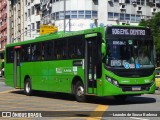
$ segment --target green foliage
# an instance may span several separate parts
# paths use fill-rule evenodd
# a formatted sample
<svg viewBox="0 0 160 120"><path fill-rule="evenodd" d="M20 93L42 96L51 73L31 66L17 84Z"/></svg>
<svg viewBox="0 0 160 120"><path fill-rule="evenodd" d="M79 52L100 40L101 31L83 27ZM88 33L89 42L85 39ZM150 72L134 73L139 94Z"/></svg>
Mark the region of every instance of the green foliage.
<svg viewBox="0 0 160 120"><path fill-rule="evenodd" d="M142 20L139 24L141 26L145 26L151 28L154 39L154 42L156 49L157 54L160 54L160 12L156 13L151 19L146 20Z"/></svg>

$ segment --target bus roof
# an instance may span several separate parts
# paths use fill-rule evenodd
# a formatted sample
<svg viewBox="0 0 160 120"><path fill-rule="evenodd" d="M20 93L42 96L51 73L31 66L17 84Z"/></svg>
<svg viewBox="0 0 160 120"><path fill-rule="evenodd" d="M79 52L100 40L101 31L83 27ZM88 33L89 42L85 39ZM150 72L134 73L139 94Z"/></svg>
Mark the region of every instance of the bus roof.
<svg viewBox="0 0 160 120"><path fill-rule="evenodd" d="M43 41L54 39L63 38L77 35L88 34L96 32L103 31L104 29L104 27L98 27L96 28L88 29L84 30L68 32L61 31L59 32L53 33L42 35L38 37L34 38L36 39L27 40L23 41L10 44L7 44L6 47L10 47L13 46L26 44L38 42Z"/></svg>

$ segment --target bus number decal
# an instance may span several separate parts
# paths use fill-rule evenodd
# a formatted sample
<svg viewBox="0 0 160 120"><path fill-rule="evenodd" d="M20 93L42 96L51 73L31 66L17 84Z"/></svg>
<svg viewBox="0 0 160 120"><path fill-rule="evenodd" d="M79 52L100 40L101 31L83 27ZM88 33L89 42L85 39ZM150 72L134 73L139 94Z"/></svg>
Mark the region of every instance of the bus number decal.
<svg viewBox="0 0 160 120"><path fill-rule="evenodd" d="M56 68L56 73L62 73L62 68Z"/></svg>

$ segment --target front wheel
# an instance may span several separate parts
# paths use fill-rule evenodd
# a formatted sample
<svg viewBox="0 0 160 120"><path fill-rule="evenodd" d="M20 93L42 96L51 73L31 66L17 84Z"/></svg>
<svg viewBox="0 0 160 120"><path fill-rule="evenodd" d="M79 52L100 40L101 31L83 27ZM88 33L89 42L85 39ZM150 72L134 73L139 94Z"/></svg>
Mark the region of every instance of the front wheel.
<svg viewBox="0 0 160 120"><path fill-rule="evenodd" d="M28 78L25 80L24 87L24 91L27 96L28 96L32 95L32 91L31 82L30 78Z"/></svg>
<svg viewBox="0 0 160 120"><path fill-rule="evenodd" d="M78 102L83 102L87 99L86 98L84 90L84 84L83 86L82 82L78 81L75 86L75 93L74 91L76 99Z"/></svg>
<svg viewBox="0 0 160 120"><path fill-rule="evenodd" d="M128 96L126 95L118 95L113 97L117 100L115 101L122 102L126 101L126 100Z"/></svg>

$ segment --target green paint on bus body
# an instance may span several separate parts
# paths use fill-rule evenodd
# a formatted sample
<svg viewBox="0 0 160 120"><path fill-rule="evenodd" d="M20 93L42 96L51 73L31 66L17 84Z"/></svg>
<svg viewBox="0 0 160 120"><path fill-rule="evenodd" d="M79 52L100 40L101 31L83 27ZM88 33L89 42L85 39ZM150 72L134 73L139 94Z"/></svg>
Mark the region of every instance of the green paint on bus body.
<svg viewBox="0 0 160 120"><path fill-rule="evenodd" d="M72 84L75 77L79 77L85 86L86 81L85 83L86 62L84 58L72 59L61 59L59 60L54 58L54 60L49 60L37 61L21 62L21 64L17 69L18 73L17 74L18 78L17 79L17 87L24 88L24 81L26 76L29 76L31 80L32 88L33 90L37 90L50 91L57 92L72 93ZM154 93L155 89L155 82L151 83L155 76L154 72L150 75L146 77L140 77L136 78L132 77L121 77L117 75L105 68L105 63L102 62L105 60L101 60L101 67L102 73L101 77L97 78L96 81L96 87L92 88L93 87L88 87L88 93L86 94L93 94L99 96L125 95L133 95L149 93ZM107 49L106 40L106 31L104 27L98 27L100 28L95 28L81 31L66 33L63 32L45 35L38 37L33 40L30 40L6 45L5 56L5 83L9 86L15 87L14 86L14 67L13 62L7 62L8 54L7 48L11 48L15 46L24 46L28 44L31 44L53 40L54 41L62 39L67 39L70 37L75 37L78 35L82 36L84 41L91 37L97 37L99 33L102 41L101 49L101 53L105 54L101 56L104 56L109 52L104 49ZM131 91L123 91L122 88L113 84L106 79L106 75L107 76L117 81L118 81L119 84L128 86L132 86L148 85L149 83L149 90ZM75 60L81 60L85 62L81 65L73 65ZM132 26L131 26L127 26L125 27L132 28ZM143 29L145 27L137 27L138 28L142 28ZM124 27L122 26L117 26L120 27ZM101 58L104 59L104 57Z"/></svg>

